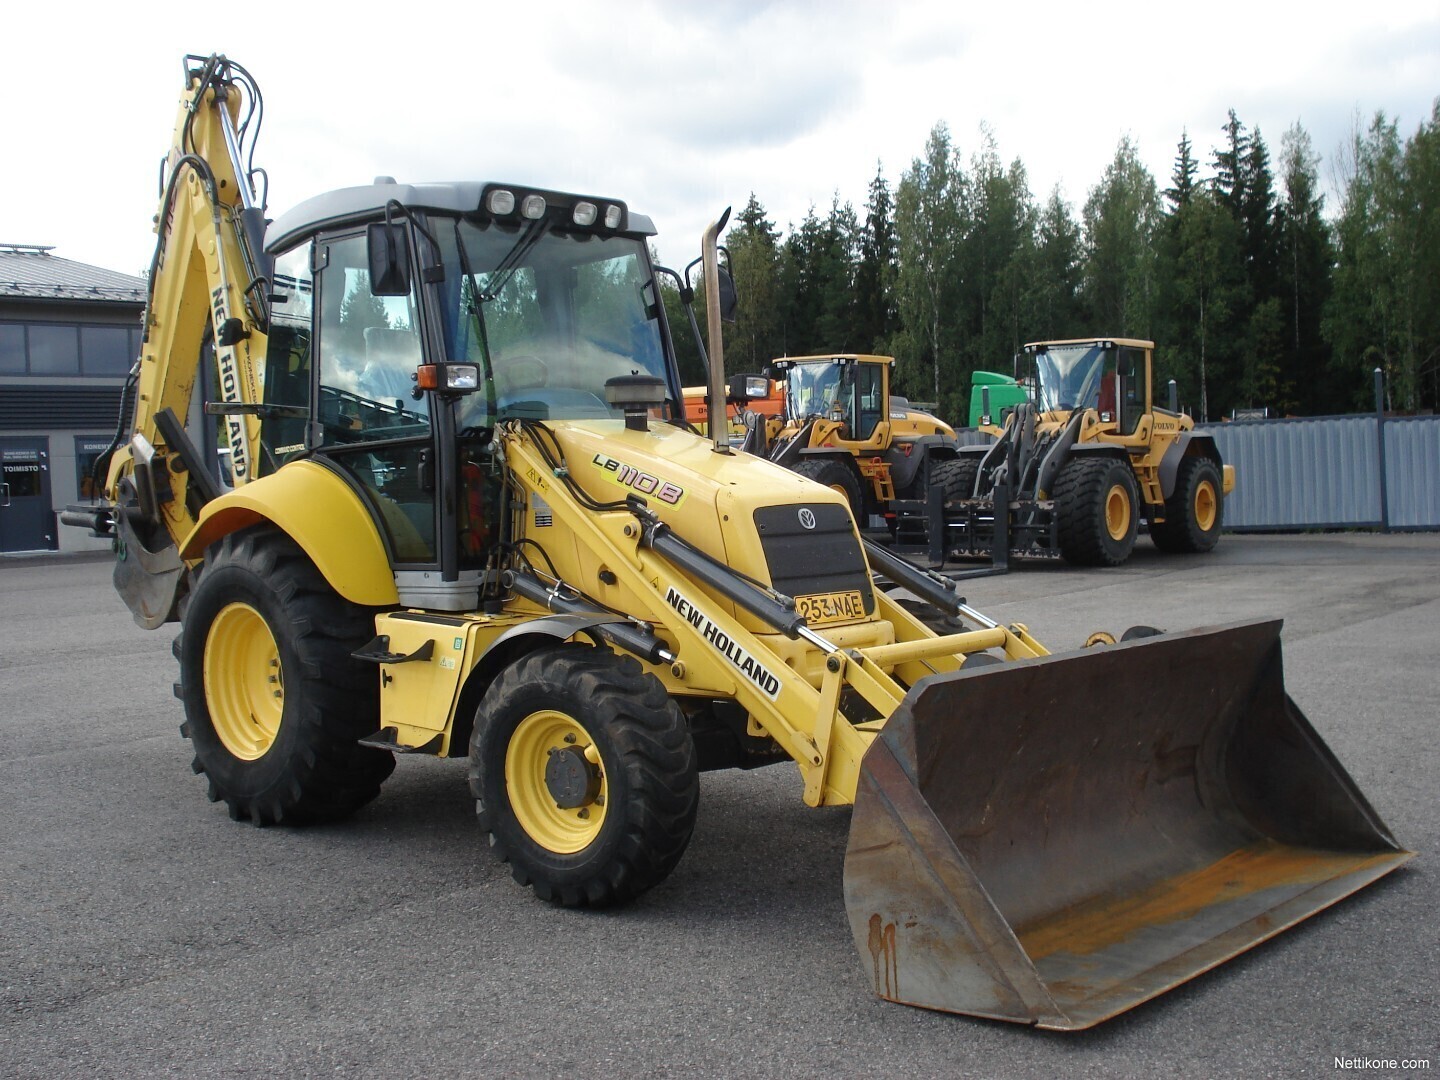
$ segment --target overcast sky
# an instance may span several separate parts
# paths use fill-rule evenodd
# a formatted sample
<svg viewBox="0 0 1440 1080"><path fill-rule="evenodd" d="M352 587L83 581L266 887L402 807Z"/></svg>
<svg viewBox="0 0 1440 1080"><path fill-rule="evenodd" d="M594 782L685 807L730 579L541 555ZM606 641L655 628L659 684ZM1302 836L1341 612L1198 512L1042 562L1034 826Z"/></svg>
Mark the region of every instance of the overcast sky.
<svg viewBox="0 0 1440 1080"><path fill-rule="evenodd" d="M0 242L54 245L61 256L135 274L149 263L160 160L170 139L185 53L223 52L257 77L267 109L255 162L269 172L272 216L312 194L390 174L403 181L493 179L621 198L656 220L662 258L678 265L696 254L700 230L727 204L739 210L753 190L782 231L837 196L861 212L878 162L894 188L939 120L968 160L988 124L1003 160L1022 159L1038 200L1058 184L1077 212L1127 133L1163 188L1185 128L1206 170L1228 108L1263 135L1276 159L1283 134L1298 119L1311 134L1327 182L1337 146L1381 108L1411 135L1440 94L1440 0L1295 3L1025 3L909 2L551 2L307 3L243 5L46 2L9 6L0 81L4 166L0 171Z"/></svg>

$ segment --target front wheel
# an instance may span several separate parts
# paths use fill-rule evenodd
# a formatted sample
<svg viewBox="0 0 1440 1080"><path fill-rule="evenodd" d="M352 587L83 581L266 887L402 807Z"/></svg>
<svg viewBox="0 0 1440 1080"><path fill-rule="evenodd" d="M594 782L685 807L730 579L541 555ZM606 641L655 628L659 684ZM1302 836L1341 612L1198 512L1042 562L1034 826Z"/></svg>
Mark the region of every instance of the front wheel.
<svg viewBox="0 0 1440 1080"><path fill-rule="evenodd" d="M187 604L175 650L182 671L178 691L187 713L181 732L194 746L193 770L207 776L211 801L225 801L233 819L249 819L258 825L329 820L347 815L376 796L395 764L389 752L359 746L357 740L378 728L378 689L375 674L349 655L374 635L372 613L339 597L295 542L273 528L258 525L227 536L210 550Z"/></svg>
<svg viewBox="0 0 1440 1080"><path fill-rule="evenodd" d="M1078 565L1117 566L1127 560L1134 548L1138 527L1138 487L1128 462L1114 457L1075 457L1062 468L1055 485L1054 499L1058 521L1059 546L1064 559Z"/></svg>
<svg viewBox="0 0 1440 1080"><path fill-rule="evenodd" d="M633 658L582 645L567 644L531 652L501 673L486 693L478 710L471 742L470 784L480 822L497 854L511 864L515 881L532 887L538 898L568 906L605 906L627 901L662 881L678 863L693 831L699 790L696 753L686 720L657 678L646 673Z"/></svg>
<svg viewBox="0 0 1440 1080"><path fill-rule="evenodd" d="M837 460L811 457L802 459L794 465L793 471L835 491L846 499L853 517L860 528L865 528L864 501L859 481L854 471Z"/></svg>
<svg viewBox="0 0 1440 1080"><path fill-rule="evenodd" d="M955 459L942 459L931 464L929 483L942 489L946 503L974 498L979 470L979 462L972 458L959 458Z"/></svg>

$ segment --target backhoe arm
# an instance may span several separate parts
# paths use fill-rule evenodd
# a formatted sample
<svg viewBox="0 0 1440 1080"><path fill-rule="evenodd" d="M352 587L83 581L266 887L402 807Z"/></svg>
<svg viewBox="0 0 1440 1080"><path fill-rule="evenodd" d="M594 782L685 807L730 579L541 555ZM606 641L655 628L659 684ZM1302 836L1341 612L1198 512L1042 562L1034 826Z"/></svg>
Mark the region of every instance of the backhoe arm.
<svg viewBox="0 0 1440 1080"><path fill-rule="evenodd" d="M205 472L204 459L183 435L206 342L213 341L222 408L231 407L223 421L234 484L241 485L256 476L260 419L240 410L261 401L267 324L268 274L262 263L263 207L256 205L251 178L242 161L241 133L253 121L258 128L259 94L244 71L221 56L212 56L199 67L189 66L199 58L187 58L187 87L180 102L156 225L158 239L150 274L142 351L137 365L133 421L112 459L105 493L151 547L175 545L192 530L201 507L218 489Z"/></svg>

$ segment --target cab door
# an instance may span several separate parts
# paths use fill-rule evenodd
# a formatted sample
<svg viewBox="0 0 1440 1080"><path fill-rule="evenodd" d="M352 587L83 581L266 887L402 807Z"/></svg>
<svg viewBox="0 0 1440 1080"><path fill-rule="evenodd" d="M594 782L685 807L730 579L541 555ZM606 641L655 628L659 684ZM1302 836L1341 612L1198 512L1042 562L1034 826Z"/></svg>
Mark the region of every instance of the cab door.
<svg viewBox="0 0 1440 1080"><path fill-rule="evenodd" d="M369 504L390 552L392 566L427 567L438 563L436 481L430 395L417 391L415 376L423 356L419 308L413 283L407 296L376 296L371 292L365 233L320 237L315 241L314 278L317 373L311 448L342 471Z"/></svg>

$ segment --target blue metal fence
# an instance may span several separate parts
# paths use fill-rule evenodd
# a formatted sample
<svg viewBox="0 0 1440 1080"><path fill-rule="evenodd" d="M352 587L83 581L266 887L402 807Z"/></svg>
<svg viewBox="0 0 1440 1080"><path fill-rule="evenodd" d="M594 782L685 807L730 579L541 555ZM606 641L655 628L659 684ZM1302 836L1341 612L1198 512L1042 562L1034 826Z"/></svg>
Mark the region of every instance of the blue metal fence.
<svg viewBox="0 0 1440 1080"><path fill-rule="evenodd" d="M1440 529L1440 417L1428 416L1392 418L1369 414L1295 419L1238 421L1202 428L1214 436L1224 461L1235 466L1238 483L1225 505L1225 528L1239 530L1342 528Z"/></svg>

